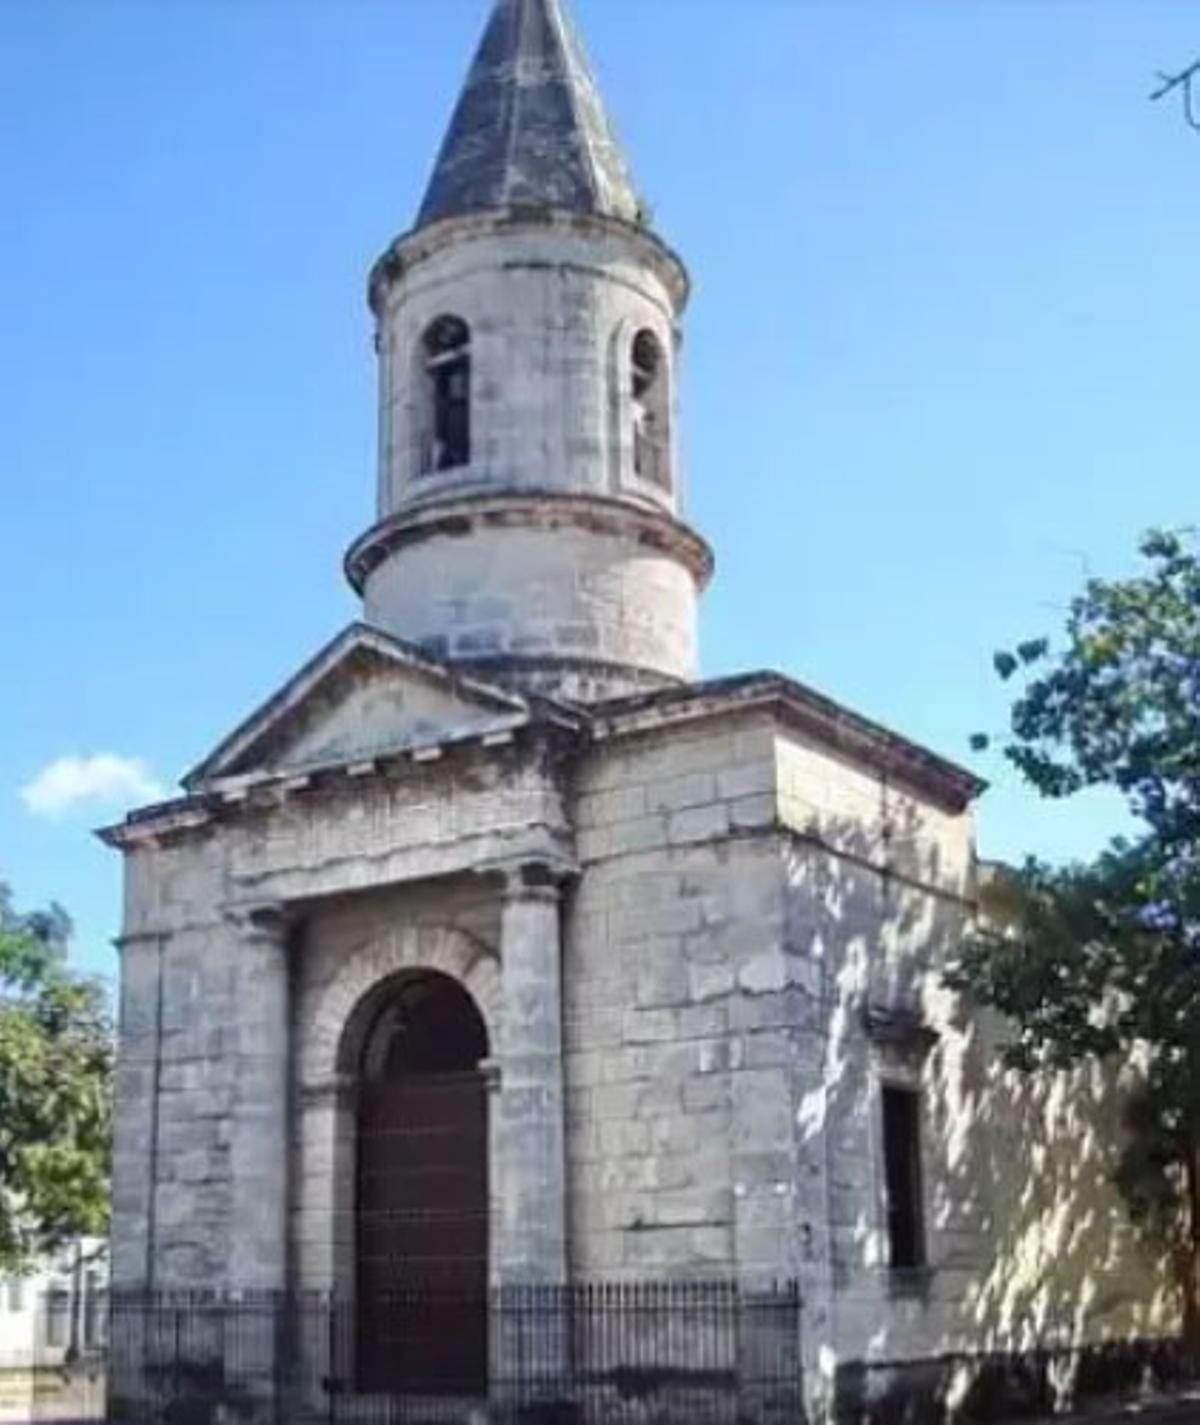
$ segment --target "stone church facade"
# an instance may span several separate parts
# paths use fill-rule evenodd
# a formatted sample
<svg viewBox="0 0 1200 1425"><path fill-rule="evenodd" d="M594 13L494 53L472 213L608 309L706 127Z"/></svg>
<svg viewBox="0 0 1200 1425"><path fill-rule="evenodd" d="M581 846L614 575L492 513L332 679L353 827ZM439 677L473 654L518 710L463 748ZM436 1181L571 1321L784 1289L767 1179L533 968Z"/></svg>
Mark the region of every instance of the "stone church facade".
<svg viewBox="0 0 1200 1425"><path fill-rule="evenodd" d="M378 261L369 284L380 370L380 458L377 518L345 558L364 612L185 779L184 794L102 833L123 854L126 872L112 1270L117 1291L336 1292L370 1306L394 1281L459 1287L697 1278L800 1282L803 1370L811 1418L932 1379L953 1397L983 1356L1023 1350L1053 1325L1065 1346L1159 1334L1171 1311L1105 1184L1102 1095L1032 1097L997 1076L988 1050L992 1032L941 986L940 969L976 913L973 806L982 786L968 771L777 673L697 680L697 610L714 565L708 544L683 521L675 378L689 281L681 260L649 229L561 0L498 0L415 226ZM1083 1295L1089 1308L1069 1321L1052 1314ZM1054 1241L1071 1202L1088 1209Z"/></svg>

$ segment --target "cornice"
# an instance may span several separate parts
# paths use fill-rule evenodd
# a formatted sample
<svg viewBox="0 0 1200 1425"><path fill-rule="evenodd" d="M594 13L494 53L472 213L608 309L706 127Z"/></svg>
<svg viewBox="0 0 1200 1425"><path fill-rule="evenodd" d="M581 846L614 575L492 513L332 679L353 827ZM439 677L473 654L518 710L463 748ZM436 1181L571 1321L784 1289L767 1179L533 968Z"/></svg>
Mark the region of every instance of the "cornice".
<svg viewBox="0 0 1200 1425"><path fill-rule="evenodd" d="M300 797L356 789L374 780L402 778L426 771L457 752L475 750L494 752L529 738L586 737L588 724L585 713L538 698L536 715L519 722L483 728L371 756L220 778L187 797L133 811L123 822L99 829L95 834L104 844L123 851L157 846L207 833L217 825L237 816L272 809Z"/></svg>
<svg viewBox="0 0 1200 1425"><path fill-rule="evenodd" d="M531 489L459 496L401 511L373 526L350 547L344 562L346 576L358 595L363 593L367 579L386 560L404 548L438 538L465 538L477 532L504 529L557 529L567 526L608 538L622 539L672 558L688 569L701 593L707 586L714 571L714 556L708 543L691 527L669 515L607 496Z"/></svg>
<svg viewBox="0 0 1200 1425"><path fill-rule="evenodd" d="M522 693L531 699L540 695L531 690L540 676L559 682L569 676L625 682L631 691L638 689L648 692L688 686L687 680L647 665L579 655L543 654L497 654L454 658L454 665L469 674L501 686L510 678L520 678ZM557 706L586 707L587 703L554 692L549 695Z"/></svg>
<svg viewBox="0 0 1200 1425"><path fill-rule="evenodd" d="M382 312L387 291L406 277L417 266L450 247L488 239L547 235L590 240L619 238L631 246L638 259L656 274L670 293L677 316L686 308L691 293L691 279L682 258L650 229L617 217L552 208L508 207L502 210L449 217L406 232L394 241L372 267L368 282L368 304L377 317Z"/></svg>
<svg viewBox="0 0 1200 1425"><path fill-rule="evenodd" d="M763 672L615 699L592 706L594 740L635 735L690 722L752 711L765 712L834 752L913 787L953 813L962 813L986 788L986 783L964 768L844 706L813 689L777 673Z"/></svg>

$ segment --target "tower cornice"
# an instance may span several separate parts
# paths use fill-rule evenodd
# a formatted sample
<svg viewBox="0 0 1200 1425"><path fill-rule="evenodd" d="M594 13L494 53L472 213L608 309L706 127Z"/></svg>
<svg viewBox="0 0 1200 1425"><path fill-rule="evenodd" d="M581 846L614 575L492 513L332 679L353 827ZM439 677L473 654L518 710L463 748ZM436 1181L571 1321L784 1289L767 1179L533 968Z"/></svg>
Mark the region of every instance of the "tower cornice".
<svg viewBox="0 0 1200 1425"><path fill-rule="evenodd" d="M700 593L708 586L714 571L714 555L708 543L688 525L660 511L632 506L627 501L596 495L531 490L499 493L480 493L408 508L376 524L351 545L344 562L346 576L355 591L361 595L371 574L387 560L407 548L440 538L460 540L482 531L529 530L552 531L568 527L607 538L616 537L677 561L687 569Z"/></svg>
<svg viewBox="0 0 1200 1425"><path fill-rule="evenodd" d="M616 217L556 209L513 208L453 217L413 229L397 238L372 267L368 282L368 303L377 317L382 313L386 293L419 265L449 248L510 235L515 238L541 235L590 240L616 239L627 243L636 259L653 271L670 294L677 315L686 308L691 292L690 274L681 257L650 229Z"/></svg>

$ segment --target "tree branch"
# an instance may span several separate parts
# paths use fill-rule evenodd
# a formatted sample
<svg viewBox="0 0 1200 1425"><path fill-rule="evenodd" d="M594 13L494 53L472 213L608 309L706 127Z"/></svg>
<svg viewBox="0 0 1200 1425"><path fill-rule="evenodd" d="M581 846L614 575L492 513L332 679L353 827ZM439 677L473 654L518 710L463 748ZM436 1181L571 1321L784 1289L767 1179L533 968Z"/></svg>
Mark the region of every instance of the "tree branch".
<svg viewBox="0 0 1200 1425"><path fill-rule="evenodd" d="M1182 95L1185 121L1192 129L1200 132L1200 112L1197 108L1194 86L1200 76L1200 59L1175 76L1159 73L1160 87L1150 95L1151 101L1157 101L1176 90L1180 90Z"/></svg>

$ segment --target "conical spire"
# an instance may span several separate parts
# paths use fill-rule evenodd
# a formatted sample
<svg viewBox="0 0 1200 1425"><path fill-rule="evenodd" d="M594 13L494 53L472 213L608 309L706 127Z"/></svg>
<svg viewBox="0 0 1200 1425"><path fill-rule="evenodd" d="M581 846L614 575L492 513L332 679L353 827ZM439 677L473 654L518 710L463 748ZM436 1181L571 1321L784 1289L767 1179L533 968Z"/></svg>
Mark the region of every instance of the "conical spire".
<svg viewBox="0 0 1200 1425"><path fill-rule="evenodd" d="M419 215L419 226L460 214L512 207L557 208L638 220L642 210L577 34L564 9L564 0L498 0L458 104Z"/></svg>

